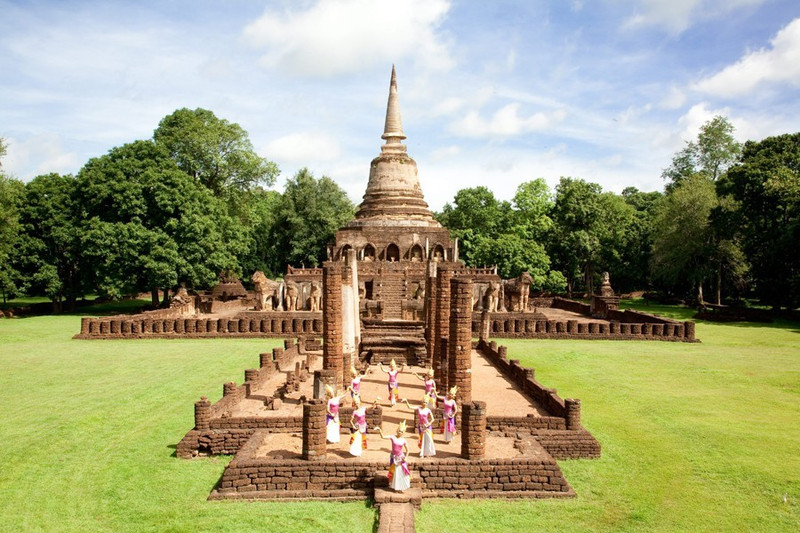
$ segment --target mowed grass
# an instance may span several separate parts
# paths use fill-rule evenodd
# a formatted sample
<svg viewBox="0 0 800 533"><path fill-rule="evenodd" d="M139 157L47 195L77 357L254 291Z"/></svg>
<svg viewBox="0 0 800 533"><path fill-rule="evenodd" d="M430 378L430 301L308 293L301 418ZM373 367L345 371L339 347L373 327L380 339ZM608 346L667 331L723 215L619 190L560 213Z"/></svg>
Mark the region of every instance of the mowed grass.
<svg viewBox="0 0 800 533"><path fill-rule="evenodd" d="M417 518L418 531L774 531L800 531L800 325L793 323L721 325L701 322L697 323L698 344L655 342L497 340L509 347L509 357L535 368L537 379L546 386L557 388L561 397L581 398L583 424L600 442L604 452L599 460L574 460L558 462L579 497L568 501L426 501ZM638 304L634 307L686 320L693 312L675 307Z"/></svg>
<svg viewBox="0 0 800 533"><path fill-rule="evenodd" d="M603 445L602 459L559 462L579 497L571 500L534 501L426 500L416 519L418 531L794 531L800 529L800 326L791 323L718 325L700 322L697 327L698 344L647 342L500 340L509 347L510 356L537 370L537 379L546 386L558 388L560 396L581 398L583 423ZM70 338L79 328L78 316L0 320L0 528L10 531L373 531L375 512L364 503L206 502L228 460L226 456L185 461L174 457L174 446L193 424L193 402L203 395L219 399L223 381L242 381L243 370L258 364L258 353L278 344L271 340L188 340L78 341ZM647 306L647 310L686 320L691 311L667 306Z"/></svg>
<svg viewBox="0 0 800 533"><path fill-rule="evenodd" d="M174 458L174 446L193 425L193 402L205 395L216 402L226 381L242 382L244 369L258 366L258 354L281 344L281 340L156 340L83 341L70 339L80 328L79 316L51 316L21 319L0 319L0 531L371 531L376 512L365 503L288 503L210 502L206 500L231 457L185 460Z"/></svg>

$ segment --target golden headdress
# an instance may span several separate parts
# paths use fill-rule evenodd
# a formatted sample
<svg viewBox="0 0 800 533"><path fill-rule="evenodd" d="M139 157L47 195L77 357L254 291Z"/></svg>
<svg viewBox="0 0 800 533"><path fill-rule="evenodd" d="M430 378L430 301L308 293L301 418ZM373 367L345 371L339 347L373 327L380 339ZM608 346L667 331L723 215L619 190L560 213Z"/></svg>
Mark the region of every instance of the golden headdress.
<svg viewBox="0 0 800 533"><path fill-rule="evenodd" d="M406 432L407 426L406 421L404 420L402 420L398 426L397 431L398 433L402 433Z"/></svg>

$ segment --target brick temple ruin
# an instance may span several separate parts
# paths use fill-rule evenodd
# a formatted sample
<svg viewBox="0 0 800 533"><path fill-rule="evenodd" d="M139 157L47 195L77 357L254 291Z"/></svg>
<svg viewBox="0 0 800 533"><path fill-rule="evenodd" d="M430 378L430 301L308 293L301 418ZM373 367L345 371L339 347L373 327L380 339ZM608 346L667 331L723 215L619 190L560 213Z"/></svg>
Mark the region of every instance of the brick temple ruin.
<svg viewBox="0 0 800 533"><path fill-rule="evenodd" d="M447 280L454 277L472 279L471 307L474 312L471 327L473 336L500 338L650 340L696 342L694 323L678 321L630 310L619 311L619 298L615 296L607 277L589 304L558 297L530 297L531 278L526 272L514 279L501 280L496 268L468 268L459 261L458 244L434 217L424 199L419 182L416 163L405 150L395 75L393 71L381 152L371 163L368 186L354 219L336 233L334 243L328 247L328 260L341 263L346 272L353 274L343 280L344 302L352 319L345 322L356 334L348 333L347 343L360 342L361 355L371 350L380 357L391 355L402 361L420 363L435 352L443 330L435 315L436 306L447 306ZM254 290L248 292L239 280L224 277L214 289L192 296L182 289L168 308L138 314L82 319L79 339L123 338L228 337L317 337L323 334L323 314L321 304L322 268L288 268L282 281L272 281L259 271L252 276ZM444 301L438 291L443 279Z"/></svg>
<svg viewBox="0 0 800 533"><path fill-rule="evenodd" d="M618 309L619 298L614 295L607 277L590 304L559 298L530 298L530 276L501 281L495 268L468 268L458 258L458 244L434 217L423 197L414 160L407 155L393 68L381 152L371 163L368 186L354 219L338 231L322 268L289 268L282 283L273 282L258 272L254 277L255 291L248 291L236 280L225 280L214 291L194 298L183 292L171 309L138 315L83 319L80 338L217 337L284 337L284 347L260 354L257 367L245 370L243 384L224 383L222 399L212 404L204 397L194 405L195 425L177 445L177 457L235 454L210 498L288 499L373 499L378 505L402 502L419 505L422 497L567 497L575 495L555 460L600 457L600 445L581 424L581 401L563 398L536 380L535 371L507 358L506 348L489 339L502 337L694 341L694 324ZM422 397L423 385L411 374L432 368L440 394L456 385L459 408L456 437L446 444L437 432L435 457L416 458L416 444L410 444L411 489L400 495L385 489L389 445L372 432L378 427L391 434L404 419L414 428L415 412L400 403L392 407L386 401L386 377L377 364L392 360L408 368L400 376L400 395L415 403ZM373 405L367 409L368 448L361 457L351 457L345 445L326 443L324 386L329 385L341 391L349 384L351 367L366 371L360 396ZM352 408L345 400L340 411L343 433L348 434ZM434 419L442 421L442 405L434 409Z"/></svg>

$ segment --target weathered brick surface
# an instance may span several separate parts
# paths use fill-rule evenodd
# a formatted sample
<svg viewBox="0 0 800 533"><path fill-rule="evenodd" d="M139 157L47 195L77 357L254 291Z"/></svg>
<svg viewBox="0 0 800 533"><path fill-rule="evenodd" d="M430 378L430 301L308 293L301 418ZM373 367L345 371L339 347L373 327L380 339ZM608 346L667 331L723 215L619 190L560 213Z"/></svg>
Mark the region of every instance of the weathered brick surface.
<svg viewBox="0 0 800 533"><path fill-rule="evenodd" d="M450 282L450 305L448 349L448 374L447 387L458 386L457 399L460 403L470 402L472 398L471 369L472 335L471 329L472 313L472 281L468 278L453 278Z"/></svg>
<svg viewBox="0 0 800 533"><path fill-rule="evenodd" d="M270 338L304 334L322 335L322 313L302 312L285 312L271 311L267 312L245 311L233 317L223 318L193 317L151 317L146 314L96 318L83 317L81 324L81 332L74 338L87 339L128 338L180 338L263 337Z"/></svg>
<svg viewBox="0 0 800 533"><path fill-rule="evenodd" d="M281 495L287 498L335 498L339 495L347 498L359 493L366 497L372 494L374 477L386 475L386 462L338 461L306 461L298 459L277 459L255 456L264 434L257 432L239 451L224 472L214 497L253 497L270 499ZM504 497L508 495L533 497L552 496L574 496L573 492L554 459L548 457L530 458L469 460L461 458L437 459L423 459L409 458L409 466L412 472L412 487L418 487L425 495L439 497Z"/></svg>
<svg viewBox="0 0 800 533"><path fill-rule="evenodd" d="M333 370L337 380L337 384L341 384L343 372L342 301L342 262L326 262L323 266L322 302L323 308L323 368L327 370Z"/></svg>

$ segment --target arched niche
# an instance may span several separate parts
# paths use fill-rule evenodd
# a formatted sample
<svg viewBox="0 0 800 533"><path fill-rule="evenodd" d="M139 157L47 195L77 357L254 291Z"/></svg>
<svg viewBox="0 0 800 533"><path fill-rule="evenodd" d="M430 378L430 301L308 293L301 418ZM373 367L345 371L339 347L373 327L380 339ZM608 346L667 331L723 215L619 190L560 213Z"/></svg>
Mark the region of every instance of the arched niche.
<svg viewBox="0 0 800 533"><path fill-rule="evenodd" d="M408 253L408 259L413 262L419 262L424 261L424 251L419 244L414 244L410 249Z"/></svg>
<svg viewBox="0 0 800 533"><path fill-rule="evenodd" d="M395 243L391 243L386 247L384 256L386 261L395 262L400 262L400 249Z"/></svg>
<svg viewBox="0 0 800 533"><path fill-rule="evenodd" d="M440 244L435 244L431 251L431 257L439 261L445 261L445 252L444 247Z"/></svg>
<svg viewBox="0 0 800 533"><path fill-rule="evenodd" d="M347 251L352 249L352 247L350 244L346 244L341 248L340 255L340 260L344 261L346 258Z"/></svg>
<svg viewBox="0 0 800 533"><path fill-rule="evenodd" d="M370 242L362 249L362 260L369 261L375 261L377 253L376 249Z"/></svg>

